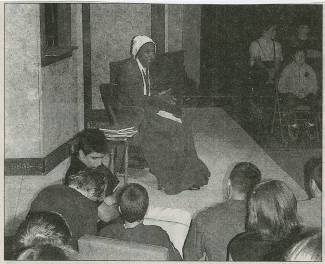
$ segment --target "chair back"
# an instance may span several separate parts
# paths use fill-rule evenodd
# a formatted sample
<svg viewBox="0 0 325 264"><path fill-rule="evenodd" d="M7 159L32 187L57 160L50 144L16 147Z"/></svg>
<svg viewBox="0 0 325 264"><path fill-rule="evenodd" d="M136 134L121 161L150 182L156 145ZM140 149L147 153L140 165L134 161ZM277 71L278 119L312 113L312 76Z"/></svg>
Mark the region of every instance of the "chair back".
<svg viewBox="0 0 325 264"><path fill-rule="evenodd" d="M118 84L119 77L119 73L120 75L122 65L124 65L129 59L129 58L118 61L112 62L109 63L110 73L110 83L117 84Z"/></svg>
<svg viewBox="0 0 325 264"><path fill-rule="evenodd" d="M117 93L118 85L111 83L105 83L100 85L100 92L103 103L110 122L111 124L115 124L117 123L117 119L116 114L118 110L118 104Z"/></svg>
<svg viewBox="0 0 325 264"><path fill-rule="evenodd" d="M157 261L163 261L168 259L168 249L164 247L159 246L147 245L128 241L124 241L103 237L85 235L78 240L79 252L82 260L115 260L134 261L138 260Z"/></svg>

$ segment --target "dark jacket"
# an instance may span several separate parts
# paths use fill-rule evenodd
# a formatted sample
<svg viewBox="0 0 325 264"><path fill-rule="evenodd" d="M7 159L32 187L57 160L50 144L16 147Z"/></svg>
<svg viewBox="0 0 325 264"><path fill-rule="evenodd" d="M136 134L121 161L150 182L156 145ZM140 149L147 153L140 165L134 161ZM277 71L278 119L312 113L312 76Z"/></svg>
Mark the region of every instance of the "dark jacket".
<svg viewBox="0 0 325 264"><path fill-rule="evenodd" d="M97 230L98 211L96 203L87 198L77 191L69 187L62 184L48 186L41 191L32 202L30 210L31 212L44 211L55 212L61 215L67 223L72 234L73 244L77 248L77 240L82 236L86 234L95 235Z"/></svg>

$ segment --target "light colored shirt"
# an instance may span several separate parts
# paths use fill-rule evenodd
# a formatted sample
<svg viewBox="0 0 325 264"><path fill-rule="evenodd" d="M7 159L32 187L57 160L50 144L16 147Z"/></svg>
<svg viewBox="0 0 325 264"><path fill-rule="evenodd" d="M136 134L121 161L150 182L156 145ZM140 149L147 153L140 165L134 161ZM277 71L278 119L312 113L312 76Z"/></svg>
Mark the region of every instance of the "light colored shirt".
<svg viewBox="0 0 325 264"><path fill-rule="evenodd" d="M258 60L262 61L263 62L269 61L273 61L277 59L281 61L283 60L281 44L279 42L265 39L261 37L261 38L252 42L249 49L251 66L253 66L254 62ZM273 47L273 43L274 41L274 45Z"/></svg>
<svg viewBox="0 0 325 264"><path fill-rule="evenodd" d="M311 93L316 94L318 87L317 83L316 74L312 67L305 63L300 66L294 62L286 66L282 72L281 75L278 86L278 91L281 93L291 93L299 97L299 98L303 98L307 96L307 95Z"/></svg>
<svg viewBox="0 0 325 264"><path fill-rule="evenodd" d="M148 91L149 89L149 94L147 94L147 90L145 78L146 69L141 63L137 57L136 61L137 63L142 76L143 83L144 95L148 95L148 96L152 95L150 93L150 81L149 68L148 71L148 76L149 74L148 79L149 87Z"/></svg>

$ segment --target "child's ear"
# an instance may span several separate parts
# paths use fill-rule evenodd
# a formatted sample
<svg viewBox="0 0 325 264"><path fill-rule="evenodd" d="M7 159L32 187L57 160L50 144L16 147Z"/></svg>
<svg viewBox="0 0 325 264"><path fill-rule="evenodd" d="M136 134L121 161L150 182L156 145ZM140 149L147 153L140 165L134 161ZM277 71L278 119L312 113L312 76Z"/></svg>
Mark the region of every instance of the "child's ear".
<svg viewBox="0 0 325 264"><path fill-rule="evenodd" d="M36 260L37 254L36 250L33 248L29 248L24 251L18 256L17 260Z"/></svg>

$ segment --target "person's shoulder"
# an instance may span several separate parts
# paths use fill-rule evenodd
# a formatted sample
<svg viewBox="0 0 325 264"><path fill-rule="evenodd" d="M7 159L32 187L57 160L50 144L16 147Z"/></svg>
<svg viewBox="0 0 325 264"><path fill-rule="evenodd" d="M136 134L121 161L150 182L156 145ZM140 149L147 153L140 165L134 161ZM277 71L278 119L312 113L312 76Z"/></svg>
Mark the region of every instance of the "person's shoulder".
<svg viewBox="0 0 325 264"><path fill-rule="evenodd" d="M160 237L164 237L169 239L169 236L167 232L159 226L153 225L144 225L142 226L143 232L146 232L152 234L153 236Z"/></svg>
<svg viewBox="0 0 325 264"><path fill-rule="evenodd" d="M309 71L310 72L314 72L314 68L313 70L312 66L308 65L310 64L305 63L304 65L305 69Z"/></svg>
<svg viewBox="0 0 325 264"><path fill-rule="evenodd" d="M114 223L111 223L102 228L99 232L99 236L104 236L108 237L112 235L115 232L121 232L119 231L123 229L123 224L121 223L117 223L118 222Z"/></svg>

